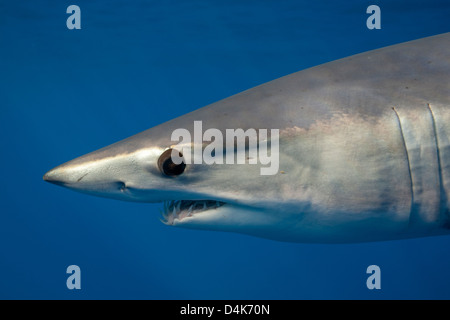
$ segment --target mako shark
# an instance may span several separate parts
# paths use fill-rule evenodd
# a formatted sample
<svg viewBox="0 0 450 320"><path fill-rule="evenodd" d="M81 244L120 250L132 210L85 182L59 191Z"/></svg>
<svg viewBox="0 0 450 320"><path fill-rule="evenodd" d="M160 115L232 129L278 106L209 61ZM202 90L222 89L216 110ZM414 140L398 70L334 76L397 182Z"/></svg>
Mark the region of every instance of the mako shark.
<svg viewBox="0 0 450 320"><path fill-rule="evenodd" d="M81 192L123 200L145 202L164 202L163 223L179 227L235 232L282 241L299 242L338 243L377 241L450 234L450 32L356 55L307 69L258 86L149 129L131 137L58 166L44 175L44 180ZM279 170L273 175L260 175L261 164L199 164L173 163L171 155L175 151L171 133L178 128L184 128L193 133L193 121L202 121L204 129L215 128L224 133L227 128L279 129Z"/></svg>

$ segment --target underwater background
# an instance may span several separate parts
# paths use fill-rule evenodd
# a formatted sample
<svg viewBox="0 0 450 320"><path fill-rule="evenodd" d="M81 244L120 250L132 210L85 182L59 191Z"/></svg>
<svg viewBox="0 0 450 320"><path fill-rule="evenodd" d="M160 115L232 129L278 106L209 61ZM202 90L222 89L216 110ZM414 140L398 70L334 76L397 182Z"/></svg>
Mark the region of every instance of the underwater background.
<svg viewBox="0 0 450 320"><path fill-rule="evenodd" d="M276 78L313 66L376 48L450 31L450 0L408 1L306 1L250 0L230 1L182 0L166 1L48 1L0 0L0 156L1 171L0 196L0 299L450 299L450 236L373 243L333 245L284 243L238 234L181 229L166 226L159 221L159 204L131 203L83 195L45 182L41 179L45 172L59 164L221 99ZM73 263L81 268L81 290L68 290L66 268ZM366 268L373 263L381 268L381 290L368 290ZM81 7L81 30L68 30L66 8L72 4ZM366 8L372 4L381 7L381 30L368 30Z"/></svg>

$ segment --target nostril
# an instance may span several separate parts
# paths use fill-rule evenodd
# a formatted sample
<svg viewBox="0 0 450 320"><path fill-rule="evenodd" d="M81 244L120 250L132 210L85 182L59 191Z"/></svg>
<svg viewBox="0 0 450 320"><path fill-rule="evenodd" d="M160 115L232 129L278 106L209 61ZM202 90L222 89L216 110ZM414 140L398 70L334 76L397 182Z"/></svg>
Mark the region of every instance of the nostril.
<svg viewBox="0 0 450 320"><path fill-rule="evenodd" d="M81 177L77 179L77 182L79 182L87 175L89 174L87 173L85 173L85 174L81 176Z"/></svg>

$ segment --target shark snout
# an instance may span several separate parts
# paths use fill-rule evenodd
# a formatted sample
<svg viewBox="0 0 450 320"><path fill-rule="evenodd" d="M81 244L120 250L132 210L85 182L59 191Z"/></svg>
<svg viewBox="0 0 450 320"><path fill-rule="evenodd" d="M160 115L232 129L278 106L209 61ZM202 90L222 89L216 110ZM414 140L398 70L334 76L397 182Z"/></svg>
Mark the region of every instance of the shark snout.
<svg viewBox="0 0 450 320"><path fill-rule="evenodd" d="M60 166L55 167L44 174L43 180L55 184L70 188L91 190L100 188L103 189L105 185L122 182L124 177L122 168L129 166L129 159L125 158L109 156L96 156L96 152L91 154L85 155L59 165Z"/></svg>
<svg viewBox="0 0 450 320"><path fill-rule="evenodd" d="M52 169L45 173L43 177L43 180L51 183L64 186L73 185L81 182L89 173L89 171L83 170L80 168L62 165Z"/></svg>
<svg viewBox="0 0 450 320"><path fill-rule="evenodd" d="M50 170L44 174L43 180L76 191L104 197L135 201L136 185L141 187L146 183L150 183L152 179L151 169L148 171L149 163L153 163L146 152L142 152L137 157L135 153L129 154L112 149L110 153L94 153L83 156L62 164Z"/></svg>
<svg viewBox="0 0 450 320"><path fill-rule="evenodd" d="M60 174L59 170L52 169L45 173L43 177L43 180L51 183L59 185L63 185L65 182L65 176Z"/></svg>
<svg viewBox="0 0 450 320"><path fill-rule="evenodd" d="M43 180L48 182L74 190L79 192L91 194L104 197L121 198L127 198L128 194L126 191L125 182L122 181L113 176L114 171L108 174L106 169L104 173L99 175L97 171L92 171L88 166L64 164L51 170L44 174Z"/></svg>

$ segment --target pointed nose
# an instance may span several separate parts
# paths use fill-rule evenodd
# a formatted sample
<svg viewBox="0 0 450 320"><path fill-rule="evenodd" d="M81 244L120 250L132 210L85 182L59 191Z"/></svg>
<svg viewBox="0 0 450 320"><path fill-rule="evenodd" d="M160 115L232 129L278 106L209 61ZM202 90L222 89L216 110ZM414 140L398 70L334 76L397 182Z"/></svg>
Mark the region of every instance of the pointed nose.
<svg viewBox="0 0 450 320"><path fill-rule="evenodd" d="M82 156L62 164L50 170L43 175L43 180L57 185L78 191L88 193L104 196L111 194L115 194L123 189L124 181L127 177L128 171L127 171L130 166L128 159L125 157L108 157L101 159L92 160L87 156ZM133 166L131 170L133 173L135 169Z"/></svg>
<svg viewBox="0 0 450 320"><path fill-rule="evenodd" d="M57 168L50 170L46 173L44 174L43 179L45 181L55 184L59 185L63 185L65 182L64 175L63 177Z"/></svg>
<svg viewBox="0 0 450 320"><path fill-rule="evenodd" d="M55 184L68 187L68 186L73 187L71 186L77 185L81 182L84 182L84 178L89 174L90 170L88 165L81 164L77 164L76 161L72 160L56 167L50 170L44 174L43 179L45 181Z"/></svg>
<svg viewBox="0 0 450 320"><path fill-rule="evenodd" d="M61 166L59 166L55 168L50 170L46 173L44 174L43 179L45 181L58 185L64 185L76 182L82 179L75 177L75 174L61 168ZM81 177L79 173L77 174Z"/></svg>
<svg viewBox="0 0 450 320"><path fill-rule="evenodd" d="M51 171L46 172L43 177L43 180L46 181L53 183L58 180L55 178L55 174L53 170L49 170Z"/></svg>

